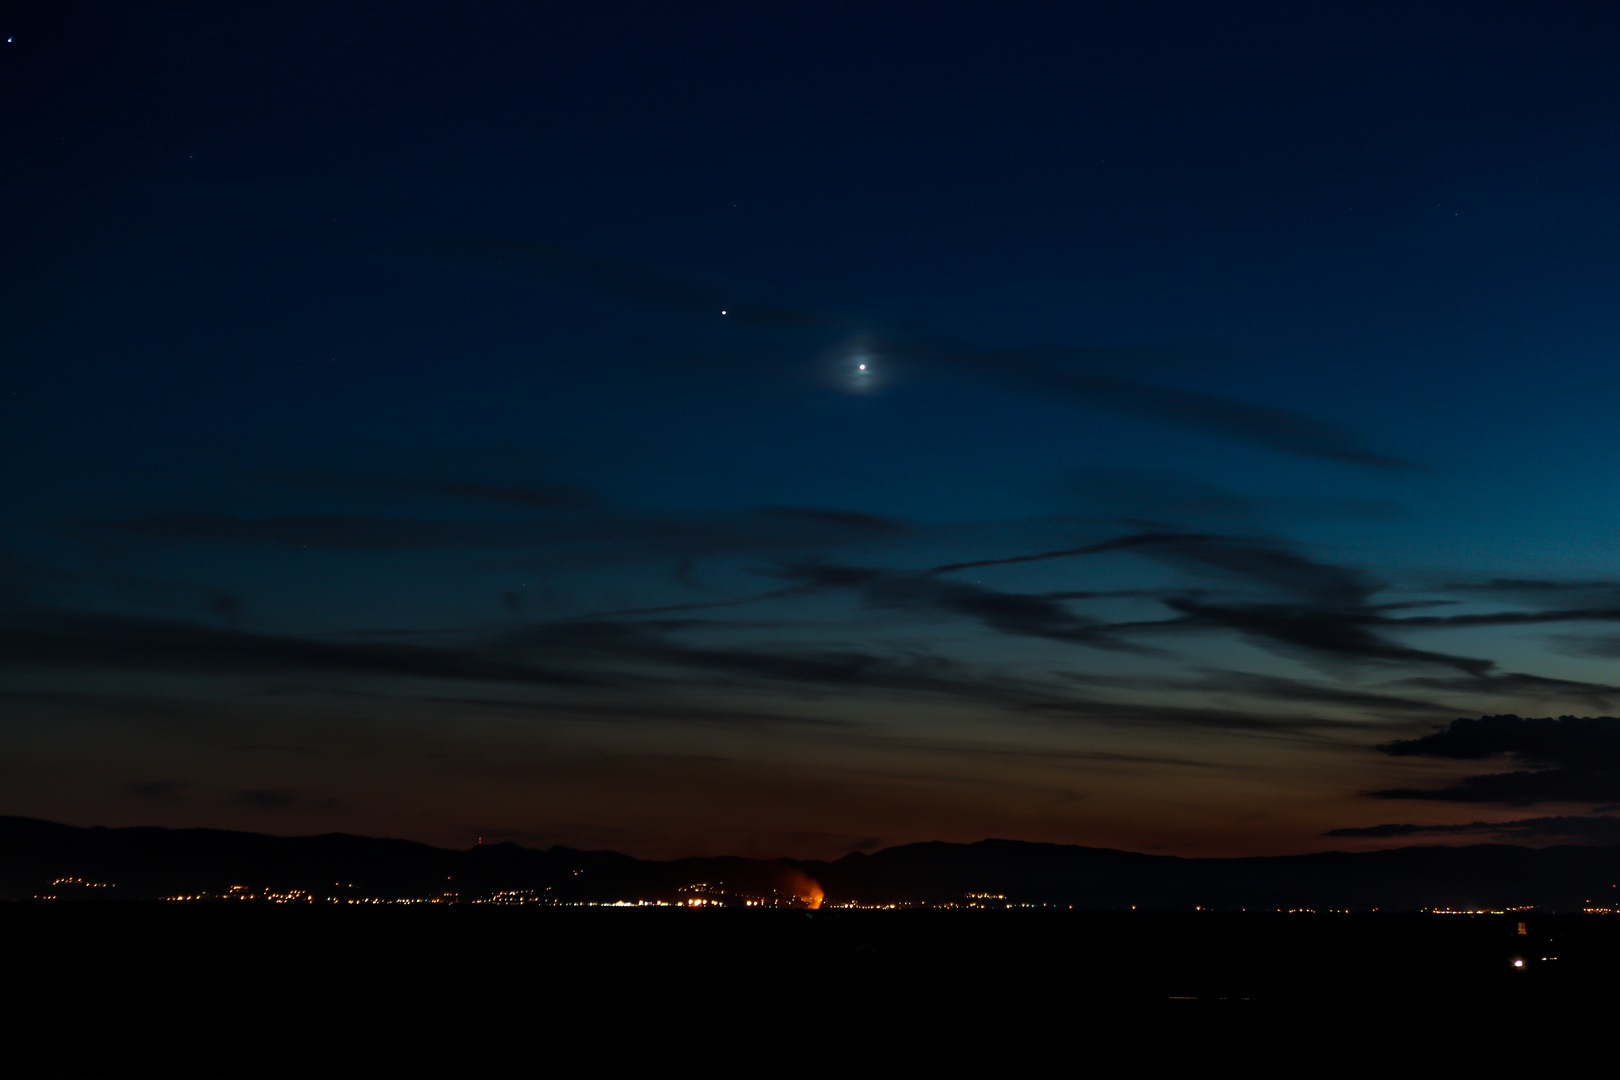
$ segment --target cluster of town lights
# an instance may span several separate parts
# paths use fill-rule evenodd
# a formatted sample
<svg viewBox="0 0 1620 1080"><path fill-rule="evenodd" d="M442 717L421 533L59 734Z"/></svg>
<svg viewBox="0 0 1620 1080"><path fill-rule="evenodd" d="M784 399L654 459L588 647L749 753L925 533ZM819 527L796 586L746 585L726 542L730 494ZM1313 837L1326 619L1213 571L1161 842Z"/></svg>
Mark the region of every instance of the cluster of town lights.
<svg viewBox="0 0 1620 1080"><path fill-rule="evenodd" d="M499 890L487 896L463 899L459 893L447 891L437 895L394 898L347 896L321 896L305 890L232 885L224 893L204 891L161 897L170 902L250 901L285 904L457 904L526 905L559 907L651 907L696 909L729 907L863 910L942 909L1002 910L1040 908L1074 909L1072 905L1010 900L1005 893L967 892L958 900L938 902L914 901L866 902L850 899L824 903L820 887L811 882L787 892L773 890L766 896L725 890L723 882L700 882L678 887L676 900L650 899L601 901L563 900L549 887ZM49 883L53 891L34 895L37 901L69 900L84 896L83 890L114 889L117 885L70 876L56 878ZM1501 916L1537 910L1536 904L1495 908L1424 907L1420 912L1433 915ZM1240 909L1288 914L1351 914L1351 908ZM1620 914L1620 907L1594 905L1590 902L1579 910L1590 915ZM334 888L355 889L338 881ZM1194 911L1213 910L1200 905Z"/></svg>

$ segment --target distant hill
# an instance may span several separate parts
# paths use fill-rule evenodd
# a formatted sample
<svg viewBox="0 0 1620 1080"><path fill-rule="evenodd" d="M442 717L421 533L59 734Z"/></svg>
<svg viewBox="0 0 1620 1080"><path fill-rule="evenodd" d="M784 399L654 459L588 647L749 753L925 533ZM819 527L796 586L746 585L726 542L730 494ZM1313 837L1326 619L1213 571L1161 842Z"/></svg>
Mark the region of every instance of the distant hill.
<svg viewBox="0 0 1620 1080"><path fill-rule="evenodd" d="M0 817L0 899L150 900L171 897L307 897L314 900L498 900L566 903L640 901L795 904L824 892L826 903L1041 904L1097 910L1292 909L1416 910L1422 908L1495 909L1533 905L1563 911L1620 907L1620 847L1410 847L1383 851L1233 859L1192 859L1072 846L988 839L974 844L920 843L842 857L834 862L721 858L650 861L612 852L588 852L559 847L538 851L507 842L456 851L408 841L331 834L296 838L207 829L79 828L28 818Z"/></svg>

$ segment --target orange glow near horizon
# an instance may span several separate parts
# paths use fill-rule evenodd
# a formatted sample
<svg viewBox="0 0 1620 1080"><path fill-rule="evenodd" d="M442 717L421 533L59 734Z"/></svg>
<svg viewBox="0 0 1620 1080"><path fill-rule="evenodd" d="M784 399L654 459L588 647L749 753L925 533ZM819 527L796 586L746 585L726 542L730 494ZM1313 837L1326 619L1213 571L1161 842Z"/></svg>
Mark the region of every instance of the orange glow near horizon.
<svg viewBox="0 0 1620 1080"><path fill-rule="evenodd" d="M783 875L782 887L811 910L819 909L825 897L825 892L819 884L801 871L792 869Z"/></svg>

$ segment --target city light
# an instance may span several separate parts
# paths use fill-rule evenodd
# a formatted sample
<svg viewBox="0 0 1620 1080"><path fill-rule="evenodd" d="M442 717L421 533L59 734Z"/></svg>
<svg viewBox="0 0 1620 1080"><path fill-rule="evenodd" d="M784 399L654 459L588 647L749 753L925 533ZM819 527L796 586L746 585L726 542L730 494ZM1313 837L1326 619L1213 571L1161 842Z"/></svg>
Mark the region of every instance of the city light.
<svg viewBox="0 0 1620 1080"><path fill-rule="evenodd" d="M706 910L730 908L798 910L965 910L998 911L1049 909L1075 910L1075 904L1012 897L1008 894L979 891L964 892L955 897L924 900L826 897L819 884L797 874L778 879L778 887L761 890L718 881L702 881L676 886L671 893L596 899L565 895L581 886L575 882L585 871L570 869L561 884L462 892L448 889L412 895L356 895L364 886L334 881L328 888L235 884L215 889L195 889L156 898L166 902L359 905L466 904L555 907L655 907ZM119 885L75 876L58 876L31 898L36 901L75 901L109 893ZM1517 905L1498 908L1433 906L1418 909L1421 915L1499 917L1549 910L1535 905ZM1191 905L1192 912L1252 912L1312 916L1353 915L1360 909L1296 907L1266 909ZM1590 915L1620 915L1620 907L1587 904L1578 911ZM1122 911L1155 910L1132 904L1111 908ZM125 886L120 898L133 898ZM1526 934L1525 923L1519 922L1518 933Z"/></svg>

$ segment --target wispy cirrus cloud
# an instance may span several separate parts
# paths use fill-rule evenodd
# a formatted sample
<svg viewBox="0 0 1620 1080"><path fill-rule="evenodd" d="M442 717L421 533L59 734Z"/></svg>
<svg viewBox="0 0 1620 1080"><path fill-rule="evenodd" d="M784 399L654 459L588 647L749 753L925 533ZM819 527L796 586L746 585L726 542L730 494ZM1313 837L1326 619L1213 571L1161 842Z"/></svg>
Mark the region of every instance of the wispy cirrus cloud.
<svg viewBox="0 0 1620 1080"><path fill-rule="evenodd" d="M1620 817L1604 815L1564 815L1521 819L1502 822L1477 821L1464 824L1422 824L1396 823L1332 829L1322 833L1328 837L1394 839L1433 836L1455 836L1486 837L1499 841L1523 843L1548 842L1590 844L1620 844Z"/></svg>
<svg viewBox="0 0 1620 1080"><path fill-rule="evenodd" d="M935 354L933 360L946 366L1015 388L1094 407L1119 411L1265 450L1381 469L1412 469L1414 463L1374 449L1349 429L1294 411L1199 390L1148 383L1124 373L1163 351L1055 347L993 350Z"/></svg>
<svg viewBox="0 0 1620 1080"><path fill-rule="evenodd" d="M931 572L911 573L875 568L833 565L824 563L802 563L777 567L772 574L812 589L853 591L871 608L947 614L970 619L1001 633L1042 638L1115 651L1149 651L1108 633L1103 622L1073 613L1064 602L1037 594L1014 593L947 579Z"/></svg>
<svg viewBox="0 0 1620 1080"><path fill-rule="evenodd" d="M272 478L294 489L365 499L431 499L484 504L546 512L592 508L602 503L599 494L579 485L546 482L503 483L428 476L371 476L340 472L303 469L273 473Z"/></svg>
<svg viewBox="0 0 1620 1080"><path fill-rule="evenodd" d="M10 612L0 627L0 663L14 668L139 670L202 673L328 673L355 676L401 676L434 679L490 681L561 687L587 687L593 681L577 672L554 669L484 650L387 642L345 642L303 636L268 634L166 619L36 609Z"/></svg>
<svg viewBox="0 0 1620 1080"><path fill-rule="evenodd" d="M602 558L672 558L834 547L899 538L913 529L905 522L877 515L810 507L765 506L737 512L646 514L615 512L540 518L457 518L306 513L254 516L214 513L164 514L99 523L103 527L127 535L166 541L223 544L260 544L339 551L427 550L457 548L575 548L577 553Z"/></svg>
<svg viewBox="0 0 1620 1080"><path fill-rule="evenodd" d="M1279 654L1329 667L1451 668L1473 683L1433 679L1432 688L1479 693L1554 693L1591 699L1605 692L1601 686L1498 672L1495 660L1412 646L1401 639L1405 633L1620 619L1620 608L1574 608L1413 615L1412 608L1445 604L1446 600L1383 600L1389 586L1364 570L1316 559L1285 539L1160 529L1123 534L1062 548L944 563L918 570L836 563L823 559L781 562L763 572L791 585L747 596L604 613L630 615L735 607L830 591L851 592L871 608L968 619L994 631L1118 651L1156 652L1146 639L1167 634L1232 634ZM952 579L962 572L1083 558L1123 552L1166 566L1194 579L1191 586L1163 584L1151 589L1012 591ZM1165 618L1112 622L1073 611L1072 601L1129 598L1151 600L1165 608Z"/></svg>
<svg viewBox="0 0 1620 1080"><path fill-rule="evenodd" d="M1171 618L1097 625L1088 629L1097 636L1124 640L1144 634L1226 632L1241 636L1271 650L1324 663L1443 666L1481 677L1494 667L1493 661L1410 647L1391 636L1401 630L1450 626L1445 620L1401 618L1388 606L1374 601L1385 585L1360 569L1322 562L1281 539L1160 530L1131 534L1085 545L1005 558L968 561L933 568L932 573L1078 557L1124 550L1191 574L1206 585L1195 589L1163 588L1159 601L1171 614Z"/></svg>

